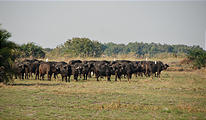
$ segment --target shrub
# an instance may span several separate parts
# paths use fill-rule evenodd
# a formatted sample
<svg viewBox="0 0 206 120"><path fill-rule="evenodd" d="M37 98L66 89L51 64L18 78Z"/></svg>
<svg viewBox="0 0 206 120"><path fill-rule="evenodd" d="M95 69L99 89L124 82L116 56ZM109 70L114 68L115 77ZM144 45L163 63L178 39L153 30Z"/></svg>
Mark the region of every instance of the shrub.
<svg viewBox="0 0 206 120"><path fill-rule="evenodd" d="M205 67L206 63L206 51L205 51L202 49L193 49L191 50L190 50L187 56L189 60L191 60L193 63L193 67L196 68L200 69L201 67Z"/></svg>

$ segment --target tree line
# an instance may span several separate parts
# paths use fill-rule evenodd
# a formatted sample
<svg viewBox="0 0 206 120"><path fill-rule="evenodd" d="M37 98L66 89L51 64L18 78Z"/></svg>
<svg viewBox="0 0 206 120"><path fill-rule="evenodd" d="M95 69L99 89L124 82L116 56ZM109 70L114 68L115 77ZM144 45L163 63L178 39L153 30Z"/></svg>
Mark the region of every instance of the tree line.
<svg viewBox="0 0 206 120"><path fill-rule="evenodd" d="M75 57L79 56L80 57L99 57L103 55L106 56L122 55L132 53L136 55L138 57L148 55L152 57L153 57L158 54L163 53L172 53L176 54L181 53L188 54L189 52L189 50L199 49L200 50L204 50L198 46L177 45L173 45L154 43L132 42L131 42L126 45L124 44L117 44L112 42L106 43L101 43L97 41L91 40L88 38L71 38L73 39L69 39L64 43L63 44L58 46L49 52L53 55L64 56Z"/></svg>

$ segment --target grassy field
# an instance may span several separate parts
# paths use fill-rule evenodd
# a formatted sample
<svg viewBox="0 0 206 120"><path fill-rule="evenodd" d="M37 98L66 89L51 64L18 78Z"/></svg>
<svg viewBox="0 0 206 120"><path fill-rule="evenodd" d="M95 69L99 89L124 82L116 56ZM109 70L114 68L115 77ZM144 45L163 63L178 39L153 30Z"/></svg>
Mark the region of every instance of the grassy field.
<svg viewBox="0 0 206 120"><path fill-rule="evenodd" d="M45 81L31 80L15 80L14 84L11 86L0 85L0 119L43 119L149 119L147 120L156 119L202 119L206 119L206 71L201 70L197 71L189 72L180 71L182 72L168 71L163 72L161 78L147 78L143 77L133 78L130 83L123 79L122 81L114 82L114 77L110 83L103 79L97 83L94 78L84 81L75 82L73 79L70 83L61 82L60 80Z"/></svg>

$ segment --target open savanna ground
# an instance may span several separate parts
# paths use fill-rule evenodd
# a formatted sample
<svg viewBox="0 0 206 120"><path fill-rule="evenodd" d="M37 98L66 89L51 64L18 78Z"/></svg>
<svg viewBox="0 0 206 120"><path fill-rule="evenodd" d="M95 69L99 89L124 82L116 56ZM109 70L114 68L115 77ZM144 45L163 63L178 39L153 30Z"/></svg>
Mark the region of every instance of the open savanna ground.
<svg viewBox="0 0 206 120"><path fill-rule="evenodd" d="M26 80L15 80L13 85L0 85L0 119L12 119L10 120L19 119L206 119L206 71L202 70L196 70L198 71L187 72L183 71L179 72L171 71L163 71L161 78L133 77L130 83L125 78L121 81L115 82L113 77L111 82L109 82L104 79L98 82L93 78L86 81L80 80L79 82L75 82L72 76L72 81L69 83L61 82L60 78L57 80L52 79L52 81Z"/></svg>

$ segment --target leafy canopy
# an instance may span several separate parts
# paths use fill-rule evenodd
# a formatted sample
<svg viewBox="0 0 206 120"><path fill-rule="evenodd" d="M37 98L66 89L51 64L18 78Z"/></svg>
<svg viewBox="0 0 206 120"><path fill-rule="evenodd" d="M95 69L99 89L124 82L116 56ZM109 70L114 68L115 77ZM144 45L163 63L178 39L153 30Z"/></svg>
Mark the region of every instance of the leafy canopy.
<svg viewBox="0 0 206 120"><path fill-rule="evenodd" d="M63 49L63 53L70 54L73 56L90 57L99 57L103 52L103 45L97 41L93 41L87 38L73 38L68 40L64 43L65 44L61 46L61 49Z"/></svg>
<svg viewBox="0 0 206 120"><path fill-rule="evenodd" d="M18 47L15 43L8 40L11 36L11 32L10 34L7 30L1 28L1 24L0 27L0 82L2 82L6 83L10 81L11 80L12 72L11 68L11 64L15 61L16 57L15 52L16 54L16 50Z"/></svg>
<svg viewBox="0 0 206 120"><path fill-rule="evenodd" d="M193 50L189 50L189 52L187 56L189 60L191 60L193 62L193 66L196 68L200 69L201 67L205 67L206 65L206 51L205 51L202 49L191 49Z"/></svg>
<svg viewBox="0 0 206 120"><path fill-rule="evenodd" d="M21 45L20 50L21 52L22 50L22 57L30 57L31 56L35 58L44 58L45 57L45 53L42 47L35 44L36 43L31 42L26 44Z"/></svg>

